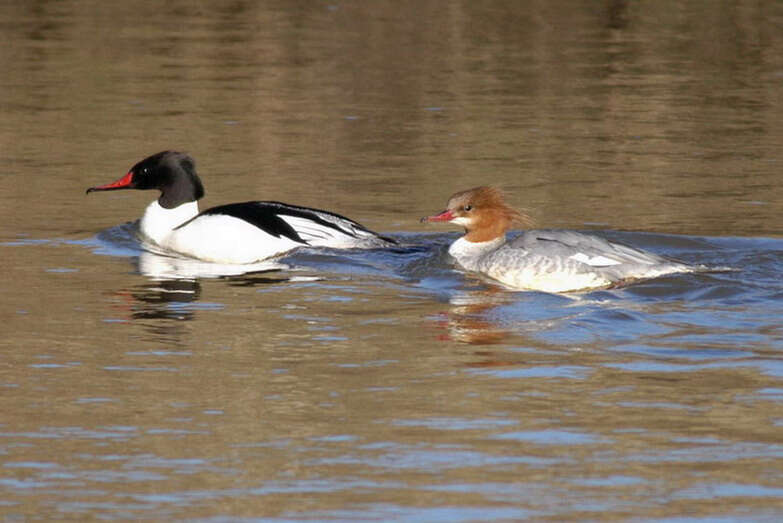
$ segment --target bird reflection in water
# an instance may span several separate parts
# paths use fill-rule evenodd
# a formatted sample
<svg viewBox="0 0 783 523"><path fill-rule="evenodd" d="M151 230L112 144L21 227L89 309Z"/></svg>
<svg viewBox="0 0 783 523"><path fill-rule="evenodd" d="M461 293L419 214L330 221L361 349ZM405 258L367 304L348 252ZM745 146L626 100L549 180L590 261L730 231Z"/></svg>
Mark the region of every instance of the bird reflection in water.
<svg viewBox="0 0 783 523"><path fill-rule="evenodd" d="M493 310L512 301L511 294L497 286L490 285L483 288L459 292L449 299L450 307L446 312L441 313L436 321L437 326L447 331L437 337L442 341L455 341L472 345L490 345L501 344L512 334L509 329L501 327L498 321L491 316ZM470 368L504 367L517 365L521 362L510 359L508 351L497 351L485 349L472 352L477 359L464 364Z"/></svg>
<svg viewBox="0 0 783 523"><path fill-rule="evenodd" d="M115 291L112 296L119 302L113 307L121 312L125 323L140 324L145 331L158 342L169 344L178 345L185 333L184 322L195 318L195 309L191 306L201 298L201 286L198 280L151 280L136 286Z"/></svg>
<svg viewBox="0 0 783 523"><path fill-rule="evenodd" d="M542 348L549 345L535 334L550 329L561 321L570 321L571 313L555 316L543 315L539 312L543 303L553 299L559 303L558 310L562 311L580 302L579 297L530 292L510 292L506 288L495 285L483 278L476 278L475 285L468 289L457 291L449 298L449 309L435 317L435 326L443 332L437 338L442 341L456 342L483 347L472 352L475 359L464 364L468 368L525 367L530 365L525 351L508 351L508 344ZM496 350L490 349L492 345L503 346Z"/></svg>
<svg viewBox="0 0 783 523"><path fill-rule="evenodd" d="M145 245L146 249L140 253L138 260L138 272L147 277L156 280L196 280L200 278L219 278L284 270L290 270L291 266L272 260L246 264L225 264L208 262L167 253L159 253Z"/></svg>
<svg viewBox="0 0 783 523"><path fill-rule="evenodd" d="M188 321L194 319L198 310L220 308L219 304L196 306L202 296L202 288L200 280L207 278L219 278L228 281L229 285L247 287L281 283L291 281L310 281L317 278L305 276L285 276L279 271L292 269L288 265L272 261L240 265L216 264L182 257L160 254L149 251L142 251L137 258L137 271L148 279L142 284L132 288L116 291L115 296L122 298L122 304L118 306L125 311L128 321L165 320ZM155 331L161 328L169 334L172 327L155 327Z"/></svg>
<svg viewBox="0 0 783 523"><path fill-rule="evenodd" d="M509 335L509 331L503 328L491 318L489 312L498 307L510 302L513 295L496 286L486 286L482 288L459 292L450 297L449 302L451 306L448 311L441 313L438 317L436 324L447 332L440 335L439 339L445 341L455 341L472 344L495 344L500 343Z"/></svg>

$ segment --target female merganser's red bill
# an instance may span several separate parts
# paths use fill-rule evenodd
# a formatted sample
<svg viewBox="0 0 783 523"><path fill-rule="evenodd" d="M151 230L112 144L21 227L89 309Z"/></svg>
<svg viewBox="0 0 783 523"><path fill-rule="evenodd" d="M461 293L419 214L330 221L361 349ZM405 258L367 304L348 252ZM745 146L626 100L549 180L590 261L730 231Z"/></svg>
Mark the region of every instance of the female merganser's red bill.
<svg viewBox="0 0 783 523"><path fill-rule="evenodd" d="M515 224L527 222L528 218L506 204L502 193L495 188L483 186L456 193L449 199L446 210L436 215L422 218L422 222L448 222L462 226L467 233L450 246L449 253L464 269L488 276L512 288L553 292L567 292L609 287L639 279L651 278L672 273L697 271L705 268L690 266L644 251L575 231L527 230L510 242L506 242L506 232Z"/></svg>
<svg viewBox="0 0 783 523"><path fill-rule="evenodd" d="M455 216L451 211L446 210L438 214L433 216L422 218L422 222L426 221L433 222L447 222L452 220Z"/></svg>
<svg viewBox="0 0 783 523"><path fill-rule="evenodd" d="M199 213L197 201L204 196L203 186L196 172L194 160L186 154L173 151L165 151L149 157L134 165L127 174L115 182L87 189L87 192L126 189L153 189L161 191L160 197L149 205L139 223L140 234L147 240L164 249L205 261L242 264L255 262L279 255L299 247L360 248L375 248L393 245L395 241L372 232L353 220L331 212L272 201L252 201L218 206Z"/></svg>

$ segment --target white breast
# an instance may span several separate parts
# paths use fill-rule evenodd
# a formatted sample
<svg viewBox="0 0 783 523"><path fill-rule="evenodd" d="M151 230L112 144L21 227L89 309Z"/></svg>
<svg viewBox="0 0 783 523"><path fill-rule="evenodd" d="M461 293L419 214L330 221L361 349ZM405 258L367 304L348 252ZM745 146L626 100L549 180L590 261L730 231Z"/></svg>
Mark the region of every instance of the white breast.
<svg viewBox="0 0 783 523"><path fill-rule="evenodd" d="M147 239L158 245L163 246L173 229L196 216L199 211L197 202L188 202L172 209L163 208L156 199L146 209L140 223L140 232Z"/></svg>
<svg viewBox="0 0 783 523"><path fill-rule="evenodd" d="M448 251L451 256L455 258L458 263L468 270L478 270L477 265L480 259L487 254L496 250L505 243L505 237L501 237L485 242L472 242L465 239L465 237L461 237L452 243Z"/></svg>

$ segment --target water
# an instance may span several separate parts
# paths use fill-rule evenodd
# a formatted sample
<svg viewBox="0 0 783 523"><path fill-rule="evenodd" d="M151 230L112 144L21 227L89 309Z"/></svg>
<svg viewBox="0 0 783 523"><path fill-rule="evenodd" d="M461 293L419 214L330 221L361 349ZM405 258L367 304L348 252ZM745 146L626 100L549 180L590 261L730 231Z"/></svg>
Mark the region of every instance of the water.
<svg viewBox="0 0 783 523"><path fill-rule="evenodd" d="M0 512L5 520L45 519L474 521L491 520L778 521L783 515L783 332L780 146L783 141L783 7L774 3L655 2L311 3L222 4L65 2L4 2L0 8L0 115L0 322ZM402 248L385 251L300 251L249 274L232 274L143 252L130 226L153 195L132 191L84 195L85 188L117 179L138 159L166 148L193 153L207 190L206 206L257 197L335 210L402 241ZM454 269L444 253L456 230L418 224L418 218L441 210L451 192L486 183L500 185L543 226L584 230L690 262L735 267L737 271L679 275L616 289L570 296L508 291Z"/></svg>

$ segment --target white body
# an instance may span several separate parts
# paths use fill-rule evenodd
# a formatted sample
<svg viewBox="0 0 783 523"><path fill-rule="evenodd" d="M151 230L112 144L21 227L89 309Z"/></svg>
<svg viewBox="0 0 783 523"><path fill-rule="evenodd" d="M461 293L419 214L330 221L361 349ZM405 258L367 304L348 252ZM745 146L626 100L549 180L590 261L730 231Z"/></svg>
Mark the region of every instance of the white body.
<svg viewBox="0 0 783 523"><path fill-rule="evenodd" d="M352 236L303 217L278 215L293 228L305 242L297 242L285 236L275 236L240 218L223 214L206 214L199 216L197 202L188 202L171 209L164 208L156 200L148 206L140 222L140 231L143 237L163 249L201 260L218 263L239 264L251 263L277 256L302 246L345 248L377 247L385 243L372 233L355 227L349 220L342 220L330 214L313 211L318 217L339 225L356 236Z"/></svg>

